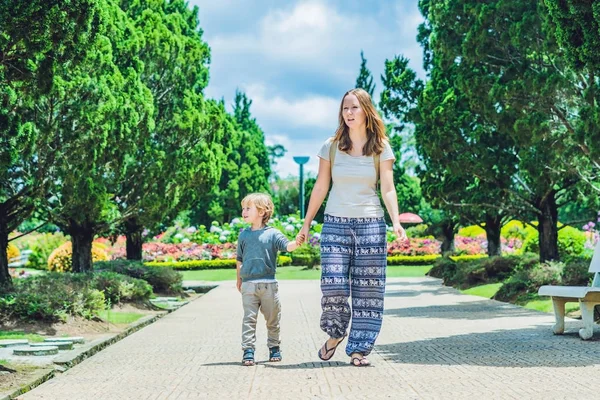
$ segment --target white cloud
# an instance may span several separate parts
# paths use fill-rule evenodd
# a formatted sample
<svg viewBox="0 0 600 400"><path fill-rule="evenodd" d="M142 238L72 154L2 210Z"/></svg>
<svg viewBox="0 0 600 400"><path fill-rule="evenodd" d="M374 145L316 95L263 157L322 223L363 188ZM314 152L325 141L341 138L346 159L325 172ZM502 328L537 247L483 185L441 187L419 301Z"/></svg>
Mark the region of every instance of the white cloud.
<svg viewBox="0 0 600 400"><path fill-rule="evenodd" d="M333 58L330 51L335 49L337 40L341 38L352 24L352 19L339 14L334 10L319 2L313 1L296 4L293 9L279 10L269 13L260 23L259 42L266 55L274 59L296 62L305 62L324 61L321 57Z"/></svg>
<svg viewBox="0 0 600 400"><path fill-rule="evenodd" d="M335 131L340 98L344 91L353 86L360 67L360 50L364 51L376 83L374 102L378 101L382 86L379 78L384 68L384 60L401 54L410 59L410 64L420 77L424 77L421 64L422 50L416 42L417 28L423 19L418 10L416 0L384 0L376 3L334 0L222 0L190 0L191 4L199 4L201 25L205 30L204 38L211 48L210 84L205 92L210 98L224 98L229 110L236 88L243 90L252 101L251 112L265 132L268 144L281 143L288 151L283 159L279 160L276 170L281 176L297 175L299 167L293 160L292 156L311 156L304 171L316 174L318 167L317 151L325 139Z"/></svg>
<svg viewBox="0 0 600 400"><path fill-rule="evenodd" d="M324 141L327 139L327 134L317 138L311 139L295 137L291 134L278 134L274 135L266 135L266 145L280 144L284 146L287 151L284 156L278 160L274 170L282 177L286 177L290 175L299 175L299 165L293 159L294 156L306 156L310 157L309 161L304 166L305 176L311 175L316 177L318 170L319 159L316 155Z"/></svg>
<svg viewBox="0 0 600 400"><path fill-rule="evenodd" d="M304 170L305 176L311 175L316 177L318 170L318 166L319 162L316 154L325 140L326 138L322 140L306 141L297 141L292 138L293 146L288 147L284 145L288 151L283 158L279 159L274 169L282 178L291 175L299 176L299 166L293 159L294 156L310 156L309 162L304 165Z"/></svg>
<svg viewBox="0 0 600 400"><path fill-rule="evenodd" d="M271 62L309 65L313 67L329 65L334 69L336 64L349 56L354 57L359 49L373 43L380 29L375 19L369 16L345 15L320 1L301 1L290 7L271 10L261 19L256 30L242 34L219 35L209 39L212 48L217 52L227 52L258 53Z"/></svg>
<svg viewBox="0 0 600 400"><path fill-rule="evenodd" d="M273 125L282 126L288 125L294 127L319 128L334 131L337 127L339 100L331 97L312 95L296 98L288 99L272 94L276 91L269 90L262 84L252 84L244 87L245 92L252 101L251 111L260 123L267 122L269 126Z"/></svg>

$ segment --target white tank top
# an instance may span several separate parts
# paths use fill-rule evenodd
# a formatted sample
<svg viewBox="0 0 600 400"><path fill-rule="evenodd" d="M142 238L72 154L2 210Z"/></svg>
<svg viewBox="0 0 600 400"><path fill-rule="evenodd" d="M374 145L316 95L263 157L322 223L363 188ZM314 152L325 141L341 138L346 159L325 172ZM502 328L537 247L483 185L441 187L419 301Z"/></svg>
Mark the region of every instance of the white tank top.
<svg viewBox="0 0 600 400"><path fill-rule="evenodd" d="M332 180L333 184L326 205L325 213L334 216L353 218L370 217L383 217L384 213L376 190L377 180L373 156L352 156L338 149L336 154L332 171ZM386 141L380 157L380 163L387 160L396 160L388 140ZM317 156L329 162L329 152L332 142L332 137L323 144Z"/></svg>

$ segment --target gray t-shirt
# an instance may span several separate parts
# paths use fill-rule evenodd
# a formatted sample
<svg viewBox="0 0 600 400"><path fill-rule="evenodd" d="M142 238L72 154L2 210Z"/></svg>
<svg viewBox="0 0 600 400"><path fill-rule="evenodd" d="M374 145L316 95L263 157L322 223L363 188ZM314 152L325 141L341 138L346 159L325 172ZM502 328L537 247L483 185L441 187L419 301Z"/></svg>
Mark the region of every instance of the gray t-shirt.
<svg viewBox="0 0 600 400"><path fill-rule="evenodd" d="M376 190L377 179L373 156L352 156L337 149L332 170L332 186L326 206L325 213L333 216L353 218L378 217L384 216L384 212ZM394 154L388 141L386 141L380 157L380 163L390 159L395 160ZM320 158L329 161L329 153L333 138L329 138L322 146L318 154Z"/></svg>
<svg viewBox="0 0 600 400"><path fill-rule="evenodd" d="M242 266L240 270L240 276L243 281L270 280L274 280L276 268L278 251L286 251L289 240L281 232L274 228L268 226L254 231L248 228L241 232L238 239L236 260L242 262Z"/></svg>

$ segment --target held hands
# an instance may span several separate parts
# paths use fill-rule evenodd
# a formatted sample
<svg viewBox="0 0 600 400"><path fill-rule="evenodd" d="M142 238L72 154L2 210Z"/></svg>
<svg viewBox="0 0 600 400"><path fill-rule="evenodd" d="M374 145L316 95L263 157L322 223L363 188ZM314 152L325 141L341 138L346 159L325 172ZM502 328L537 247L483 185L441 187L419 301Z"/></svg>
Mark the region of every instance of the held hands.
<svg viewBox="0 0 600 400"><path fill-rule="evenodd" d="M299 247L304 241L305 241L308 236L309 232L309 228L305 226L304 225L296 237L296 242Z"/></svg>
<svg viewBox="0 0 600 400"><path fill-rule="evenodd" d="M396 240L403 244L409 242L409 240L404 229L399 223L395 223L393 226L394 234L395 234L397 238Z"/></svg>
<svg viewBox="0 0 600 400"><path fill-rule="evenodd" d="M305 238L304 234L300 233L296 236L296 245L299 246L304 242L306 238Z"/></svg>

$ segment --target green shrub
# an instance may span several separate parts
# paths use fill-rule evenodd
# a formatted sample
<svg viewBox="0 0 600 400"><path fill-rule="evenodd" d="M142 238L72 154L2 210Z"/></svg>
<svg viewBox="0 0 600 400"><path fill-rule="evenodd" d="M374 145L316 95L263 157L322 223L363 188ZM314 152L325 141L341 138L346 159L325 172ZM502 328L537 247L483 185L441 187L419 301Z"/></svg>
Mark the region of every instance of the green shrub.
<svg viewBox="0 0 600 400"><path fill-rule="evenodd" d="M505 280L507 278L521 265L528 266L537 264L538 260L538 255L529 253L519 256L514 255L502 257L491 257L480 261L481 265L485 268L487 276L489 277L491 283Z"/></svg>
<svg viewBox="0 0 600 400"><path fill-rule="evenodd" d="M318 246L313 246L309 244L304 244L290 254L292 261L291 265L298 266L307 266L312 268L316 265L320 265L320 250Z"/></svg>
<svg viewBox="0 0 600 400"><path fill-rule="evenodd" d="M573 256L565 258L565 265L562 271L561 278L561 284L568 286L587 286L591 284L592 276L589 272L589 267L591 260L589 257L577 257Z"/></svg>
<svg viewBox="0 0 600 400"><path fill-rule="evenodd" d="M73 253L72 248L72 243L68 241L57 248L49 255L47 268L49 271L64 272L72 272L72 257ZM93 241L91 250L92 262L109 260L109 258L105 250L107 246Z"/></svg>
<svg viewBox="0 0 600 400"><path fill-rule="evenodd" d="M171 268L146 266L143 262L134 260L113 260L111 261L103 261L94 263L94 269L98 271L109 271L114 272L138 279L142 279L150 284L154 292L159 293L167 293L176 294L182 292L182 274Z"/></svg>
<svg viewBox="0 0 600 400"><path fill-rule="evenodd" d="M564 264L560 262L548 262L543 264L538 263L534 265L523 263L518 266L513 275L507 280L494 297L494 299L501 301L522 304L537 296L537 292L540 286L545 285L560 284L561 276Z"/></svg>
<svg viewBox="0 0 600 400"><path fill-rule="evenodd" d="M292 264L292 257L284 255L280 255L279 257L278 255L278 266L282 267L287 266L291 266Z"/></svg>
<svg viewBox="0 0 600 400"><path fill-rule="evenodd" d="M313 260L313 256L309 254L293 254L292 252L292 265L295 266L312 266Z"/></svg>
<svg viewBox="0 0 600 400"><path fill-rule="evenodd" d="M558 240L559 256L562 258L575 255L576 256L585 252L585 244L587 239L585 233L573 227L563 227L558 232ZM539 233L532 227L528 226L526 229L527 234L522 247L523 252L539 253Z"/></svg>
<svg viewBox="0 0 600 400"><path fill-rule="evenodd" d="M458 263L447 257L439 257L427 274L427 275L438 278L442 279L445 285L451 280L456 273L458 267Z"/></svg>
<svg viewBox="0 0 600 400"><path fill-rule="evenodd" d="M450 256L450 257L453 261L460 262L466 262L489 258L487 257L489 256L482 254L475 254L473 255L468 255Z"/></svg>
<svg viewBox="0 0 600 400"><path fill-rule="evenodd" d="M106 308L106 298L103 291L96 289L88 289L83 292L75 294L70 310L67 311L73 315L81 316L87 319L90 319Z"/></svg>
<svg viewBox="0 0 600 400"><path fill-rule="evenodd" d="M409 238L424 238L428 236L428 225L424 224L420 224L406 228L406 233Z"/></svg>
<svg viewBox="0 0 600 400"><path fill-rule="evenodd" d="M152 294L152 286L144 280L134 278L114 272L105 271L92 274L91 286L103 292L107 300L111 305L120 303L123 301L140 302L148 300Z"/></svg>
<svg viewBox="0 0 600 400"><path fill-rule="evenodd" d="M0 320L9 320L20 319L30 321L46 321L50 322L65 321L67 314L89 318L106 307L104 293L91 286L91 276L86 274L56 273L42 274L23 279L14 280L12 287L4 289L0 296Z"/></svg>
<svg viewBox="0 0 600 400"><path fill-rule="evenodd" d="M516 220L512 220L507 223L501 228L501 236L507 239L514 238L524 241L530 232L526 230L526 225L520 221Z"/></svg>
<svg viewBox="0 0 600 400"><path fill-rule="evenodd" d="M23 238L17 240L19 241L31 235L31 241L26 242L30 250L32 251L28 257L27 266L28 268L44 270L47 269L48 258L55 249L67 242L67 238L61 233L46 233L42 234L30 234Z"/></svg>
<svg viewBox="0 0 600 400"><path fill-rule="evenodd" d="M558 234L558 238L559 254L561 259L567 256L579 255L583 253L585 249L585 245L587 238L585 232L584 232L572 227L568 226L559 230Z"/></svg>
<svg viewBox="0 0 600 400"><path fill-rule="evenodd" d="M465 257L452 257L440 259L435 263L433 268L429 271L429 275L443 279L445 285L452 286L463 289L483 284L495 283L500 282L508 277L516 270L519 265L528 265L533 261L537 260L537 255L532 254L528 254L524 256L492 257L467 258Z"/></svg>
<svg viewBox="0 0 600 400"><path fill-rule="evenodd" d="M478 225L473 225L465 227L464 227L460 229L457 233L457 236L467 237L474 238L482 235L485 236L486 234L485 229Z"/></svg>
<svg viewBox="0 0 600 400"><path fill-rule="evenodd" d="M16 259L20 257L20 252L18 248L14 244L10 243L8 243L8 245L6 249L6 253L7 257L9 263L16 261Z"/></svg>
<svg viewBox="0 0 600 400"><path fill-rule="evenodd" d="M44 321L51 322L64 321L68 315L90 318L107 307L107 302L113 304L122 301L140 301L147 300L152 293L151 286L145 281L110 272L105 272L94 274L87 274L59 273L51 272L13 281L13 286L4 288L0 295L0 321L20 319L30 321Z"/></svg>

